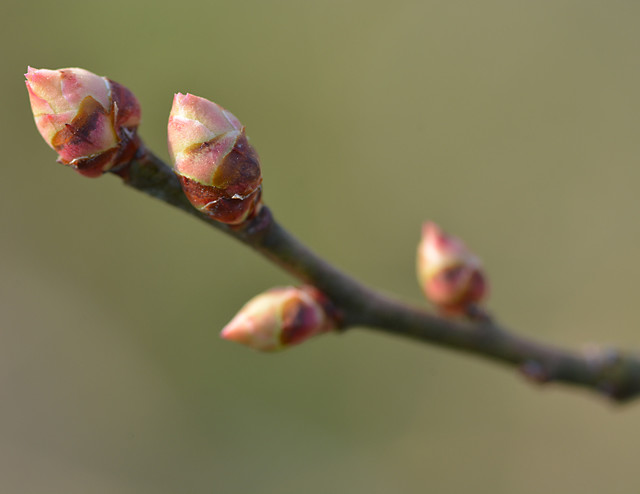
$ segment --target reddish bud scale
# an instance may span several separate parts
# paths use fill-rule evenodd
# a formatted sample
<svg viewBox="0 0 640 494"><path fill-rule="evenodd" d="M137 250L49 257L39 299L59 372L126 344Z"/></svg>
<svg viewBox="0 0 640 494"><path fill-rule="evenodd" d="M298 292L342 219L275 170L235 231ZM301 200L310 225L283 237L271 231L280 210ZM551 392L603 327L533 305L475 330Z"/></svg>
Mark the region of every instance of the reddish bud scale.
<svg viewBox="0 0 640 494"><path fill-rule="evenodd" d="M314 324L316 317L316 311L308 305L300 304L298 300L292 299L284 302L282 308L282 330L279 340L283 346L299 343L310 337L314 331Z"/></svg>
<svg viewBox="0 0 640 494"><path fill-rule="evenodd" d="M37 126L44 139L59 155L58 161L74 168L84 176L95 177L132 160L139 146L136 130L140 120L140 106L134 95L125 87L115 82L82 69L38 70L29 68L25 78Z"/></svg>
<svg viewBox="0 0 640 494"><path fill-rule="evenodd" d="M283 328L280 341L283 346L288 346L302 342L311 337L322 332L334 329L339 325L339 314L333 305L325 295L314 287L308 284L297 289L310 297L313 303L300 303L300 299L289 300L283 304L282 314Z"/></svg>
<svg viewBox="0 0 640 494"><path fill-rule="evenodd" d="M178 176L184 192L194 207L210 216L220 222L235 225L243 222L258 214L261 197L261 187L241 199L237 197L226 197L221 190L215 187L203 185L186 177Z"/></svg>
<svg viewBox="0 0 640 494"><path fill-rule="evenodd" d="M486 290L486 283L481 273L474 269L469 269L462 266L445 267L440 271L434 274L426 286L426 291L429 298L435 303L445 308L450 307L455 313L456 307L461 306L465 307L482 299Z"/></svg>

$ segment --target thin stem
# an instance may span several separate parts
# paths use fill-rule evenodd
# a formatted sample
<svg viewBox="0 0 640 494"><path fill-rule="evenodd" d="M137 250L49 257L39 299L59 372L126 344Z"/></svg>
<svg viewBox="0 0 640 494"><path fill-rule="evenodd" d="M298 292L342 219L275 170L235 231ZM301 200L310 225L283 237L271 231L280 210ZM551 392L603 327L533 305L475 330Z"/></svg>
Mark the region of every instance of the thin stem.
<svg viewBox="0 0 640 494"><path fill-rule="evenodd" d="M183 193L177 177L167 165L147 150L143 155L120 173L126 184L174 206L243 242L305 283L314 285L328 297L342 316L343 330L356 326L367 327L474 354L507 365L517 367L524 376L537 383L559 382L591 389L616 401L625 401L640 395L640 357L611 349L592 349L583 353L573 352L522 337L487 319L470 322L442 318L392 299L374 291L338 270L308 249L276 222L266 206L253 219L237 228L219 223L193 208Z"/></svg>

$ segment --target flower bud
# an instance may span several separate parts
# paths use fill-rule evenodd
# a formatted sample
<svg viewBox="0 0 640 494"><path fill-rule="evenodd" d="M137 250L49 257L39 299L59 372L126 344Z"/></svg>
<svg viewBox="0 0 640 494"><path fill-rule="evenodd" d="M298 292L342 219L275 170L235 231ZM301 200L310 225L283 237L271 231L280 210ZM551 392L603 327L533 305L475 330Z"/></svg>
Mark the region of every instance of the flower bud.
<svg viewBox="0 0 640 494"><path fill-rule="evenodd" d="M174 98L168 125L168 135L169 151L174 163L174 169L180 180L184 191L193 206L221 222L231 224L239 224L248 219L258 211L261 197L261 185L262 179L258 155L248 142L244 128L235 116L211 101L189 94L185 95L178 93Z"/></svg>
<svg viewBox="0 0 640 494"><path fill-rule="evenodd" d="M84 176L96 177L113 168L129 162L134 156L139 146L136 130L140 120L140 106L134 95L124 86L80 68L71 68L55 70L29 68L26 76L26 83L37 128L45 140L59 155L59 162L71 166Z"/></svg>
<svg viewBox="0 0 640 494"><path fill-rule="evenodd" d="M272 289L251 299L222 331L221 338L244 344L260 351L275 351L304 341L313 336L335 329L337 325L335 315L331 309L328 300L317 290L309 285L302 287L280 287Z"/></svg>
<svg viewBox="0 0 640 494"><path fill-rule="evenodd" d="M428 299L446 313L455 314L462 314L467 312L471 305L479 302L487 295L488 288L484 273L479 260L458 238L451 236L442 231L439 226L432 222L428 222L423 225L422 238L418 248L417 263L418 279Z"/></svg>

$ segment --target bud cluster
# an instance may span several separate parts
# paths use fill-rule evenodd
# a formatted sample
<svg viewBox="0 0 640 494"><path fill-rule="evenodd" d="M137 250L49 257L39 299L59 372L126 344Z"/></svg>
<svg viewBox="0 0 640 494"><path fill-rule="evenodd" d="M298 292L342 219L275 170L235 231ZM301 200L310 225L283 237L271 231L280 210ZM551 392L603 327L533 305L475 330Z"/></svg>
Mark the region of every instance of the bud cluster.
<svg viewBox="0 0 640 494"><path fill-rule="evenodd" d="M140 145L136 132L140 121L140 106L134 95L125 87L111 80L79 68L52 70L43 69L39 70L29 67L25 76L32 109L37 127L47 144L58 153L60 162L72 167L85 176L96 177L110 170L114 171L134 158ZM232 225L239 225L257 214L261 206L261 187L262 177L258 155L249 143L243 126L233 114L209 100L192 95L177 93L174 98L168 125L168 143L175 170L185 194L194 207L218 221Z"/></svg>
<svg viewBox="0 0 640 494"><path fill-rule="evenodd" d="M116 171L135 157L140 145L137 133L141 112L137 99L126 87L82 69L37 70L29 67L25 78L36 125L44 139L59 154L59 161L74 168L84 176L95 177L107 171ZM190 94L177 93L174 97L168 123L168 144L175 171L185 194L194 207L215 220L231 225L242 225L256 215L261 208L262 178L258 155L247 139L245 128L233 114L209 100ZM301 342L313 336L336 329L339 325L337 314L325 296L312 286L275 288L250 300L222 331L222 337L264 351L275 351ZM475 305L485 297L488 287L479 259L457 238L446 234L433 222L424 223L417 261L418 278L427 297L445 314L477 314Z"/></svg>

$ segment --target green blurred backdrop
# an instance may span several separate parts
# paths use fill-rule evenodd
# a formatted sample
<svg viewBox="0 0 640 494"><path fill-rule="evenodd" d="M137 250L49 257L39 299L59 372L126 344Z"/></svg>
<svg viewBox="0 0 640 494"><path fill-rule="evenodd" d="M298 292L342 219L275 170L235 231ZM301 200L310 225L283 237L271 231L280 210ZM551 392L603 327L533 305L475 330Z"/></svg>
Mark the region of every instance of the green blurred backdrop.
<svg viewBox="0 0 640 494"><path fill-rule="evenodd" d="M363 281L414 303L424 303L414 278L414 254L422 221L431 218L465 239L484 259L494 286L490 305L503 321L532 336L572 347L592 340L639 347L638 287L640 144L640 3L633 1L293 1L19 2L11 0L3 6L0 128L4 151L0 219L0 492L13 493L451 493L636 493L640 487L637 471L640 449L639 404L617 409L585 393L562 388L537 389L503 368L469 357L364 330L320 338L287 353L265 356L220 340L217 333L245 301L262 290L293 281L242 246L177 211L122 186L116 178L86 179L59 165L34 128L22 76L28 64L38 68L80 66L123 83L136 93L144 107L141 134L148 145L166 159L166 120L174 92L191 92L225 105L241 119L262 159L266 200L280 221L325 257Z"/></svg>

